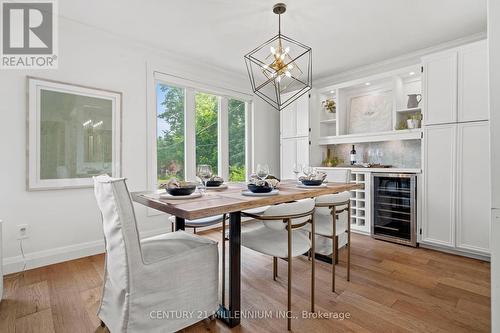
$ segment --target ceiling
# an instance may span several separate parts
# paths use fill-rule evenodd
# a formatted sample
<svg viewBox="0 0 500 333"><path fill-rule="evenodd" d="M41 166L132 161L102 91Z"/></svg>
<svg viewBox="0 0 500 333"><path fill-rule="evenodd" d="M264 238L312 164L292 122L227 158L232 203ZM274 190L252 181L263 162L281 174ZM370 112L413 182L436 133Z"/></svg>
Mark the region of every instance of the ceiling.
<svg viewBox="0 0 500 333"><path fill-rule="evenodd" d="M284 34L312 47L314 76L318 78L338 73L364 65L380 61L486 30L486 0L286 0L287 11L282 17L282 29ZM243 55L277 33L277 18L271 8L278 0L187 0L183 1L157 0L84 0L67 0L59 2L59 11L61 16L128 38L204 63L242 73L246 72Z"/></svg>

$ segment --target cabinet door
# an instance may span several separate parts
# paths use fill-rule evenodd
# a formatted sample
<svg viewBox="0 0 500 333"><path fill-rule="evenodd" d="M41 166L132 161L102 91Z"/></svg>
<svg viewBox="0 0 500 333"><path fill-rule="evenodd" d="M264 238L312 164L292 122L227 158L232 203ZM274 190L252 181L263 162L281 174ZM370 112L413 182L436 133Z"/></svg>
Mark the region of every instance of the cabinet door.
<svg viewBox="0 0 500 333"><path fill-rule="evenodd" d="M423 120L425 125L451 123L457 121L457 52L450 52L432 56L424 59L424 89L425 107Z"/></svg>
<svg viewBox="0 0 500 333"><path fill-rule="evenodd" d="M296 111L297 107L297 103L292 103L288 106L280 111L280 120L281 134L281 138L288 138L297 136L297 113Z"/></svg>
<svg viewBox="0 0 500 333"><path fill-rule="evenodd" d="M281 166L280 179L292 179L296 176L293 172L293 167L296 162L297 158L297 138L290 138L286 139L281 139Z"/></svg>
<svg viewBox="0 0 500 333"><path fill-rule="evenodd" d="M485 120L489 120L488 97L488 69L487 46L485 41L474 43L463 47L459 52L458 65L458 122Z"/></svg>
<svg viewBox="0 0 500 333"><path fill-rule="evenodd" d="M454 247L455 243L454 237L455 211L456 207L455 202L456 198L455 194L456 164L456 124L441 125L429 126L424 129L424 168L423 177L424 177L422 224L422 241L431 244L442 246Z"/></svg>
<svg viewBox="0 0 500 333"><path fill-rule="evenodd" d="M309 165L309 138L307 137L301 137L296 139L296 163L303 165ZM292 167L293 169L293 164Z"/></svg>
<svg viewBox="0 0 500 333"><path fill-rule="evenodd" d="M458 152L457 157L458 161L457 180L457 209L456 246L465 250L470 250L489 254L490 221L490 166L489 143L489 121L465 123L458 125Z"/></svg>
<svg viewBox="0 0 500 333"><path fill-rule="evenodd" d="M299 98L296 102L296 136L309 136L309 95L310 94L306 93Z"/></svg>

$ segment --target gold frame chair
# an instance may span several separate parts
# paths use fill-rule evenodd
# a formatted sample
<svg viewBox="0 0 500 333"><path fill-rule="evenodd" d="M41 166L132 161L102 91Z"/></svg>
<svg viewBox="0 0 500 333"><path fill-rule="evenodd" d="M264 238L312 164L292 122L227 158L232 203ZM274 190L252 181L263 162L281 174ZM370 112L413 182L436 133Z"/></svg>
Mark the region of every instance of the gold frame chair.
<svg viewBox="0 0 500 333"><path fill-rule="evenodd" d="M315 206L316 208L325 207L330 209L332 218L332 236L319 235L326 238L332 239L332 292L335 292L335 277L336 269L335 267L338 262L339 258L338 240L338 236L336 234L336 223L338 218L338 214L348 211L347 222L347 244L345 245L347 252L347 281L350 281L350 257L351 235L351 203L350 199L342 202L330 203L316 203ZM348 207L337 210L338 206L347 206ZM312 229L310 235L316 235ZM311 238L313 239L316 237L312 236ZM313 259L315 254L312 254Z"/></svg>
<svg viewBox="0 0 500 333"><path fill-rule="evenodd" d="M314 208L306 213L290 215L274 216L251 214L242 212L242 215L261 221L272 220L280 220L285 223L288 234L288 254L287 258L288 268L288 291L287 310L290 315L291 311L291 298L292 276L292 233L293 229L303 228L307 223L311 223L311 230L314 235L315 230L314 227ZM315 260L312 260L311 265L311 312L314 312L315 278ZM273 280L276 280L278 267L277 266L277 257L273 257ZM310 219L302 223L292 224L292 220L310 215ZM311 242L311 247L310 252L313 257L315 254L315 237L312 237ZM290 332L291 329L291 319L288 315L287 322L287 327Z"/></svg>

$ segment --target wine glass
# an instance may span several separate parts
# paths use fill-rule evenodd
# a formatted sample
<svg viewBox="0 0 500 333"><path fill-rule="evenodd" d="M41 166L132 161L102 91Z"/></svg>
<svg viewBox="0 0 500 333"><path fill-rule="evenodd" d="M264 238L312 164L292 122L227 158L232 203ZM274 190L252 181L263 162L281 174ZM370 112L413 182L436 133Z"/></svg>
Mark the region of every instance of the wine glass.
<svg viewBox="0 0 500 333"><path fill-rule="evenodd" d="M197 175L202 181L202 183L205 190L206 188L206 182L211 178L212 174L212 169L210 165L206 165L202 164L204 165L198 165L197 170Z"/></svg>
<svg viewBox="0 0 500 333"><path fill-rule="evenodd" d="M264 180L269 174L269 166L266 164L258 164L257 167L256 172L257 176L260 180Z"/></svg>
<svg viewBox="0 0 500 333"><path fill-rule="evenodd" d="M302 169L302 165L298 163L295 163L293 166L293 170L292 170L295 175L295 180L298 180L298 175L301 171Z"/></svg>
<svg viewBox="0 0 500 333"><path fill-rule="evenodd" d="M314 168L310 166L307 165L303 167L303 173L308 177L310 177L314 172Z"/></svg>

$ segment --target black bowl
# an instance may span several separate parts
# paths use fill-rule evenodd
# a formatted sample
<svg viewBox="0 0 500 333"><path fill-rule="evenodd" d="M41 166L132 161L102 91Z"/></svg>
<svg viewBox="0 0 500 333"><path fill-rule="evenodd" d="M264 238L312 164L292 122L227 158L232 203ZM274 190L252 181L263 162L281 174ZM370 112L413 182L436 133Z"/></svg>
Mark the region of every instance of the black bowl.
<svg viewBox="0 0 500 333"><path fill-rule="evenodd" d="M303 180L301 181L303 185L310 186L318 186L322 184L323 182L322 180L318 180L314 179L315 180Z"/></svg>
<svg viewBox="0 0 500 333"><path fill-rule="evenodd" d="M217 187L221 185L222 185L223 181L217 180L209 180L206 182L206 186L209 187Z"/></svg>
<svg viewBox="0 0 500 333"><path fill-rule="evenodd" d="M272 191L273 189L272 187L268 186L258 186L254 184L248 184L248 188L251 192L256 193L268 193Z"/></svg>
<svg viewBox="0 0 500 333"><path fill-rule="evenodd" d="M192 194L195 190L196 189L196 185L194 184L189 184L178 188L167 188L166 190L170 195L175 196L184 196Z"/></svg>

